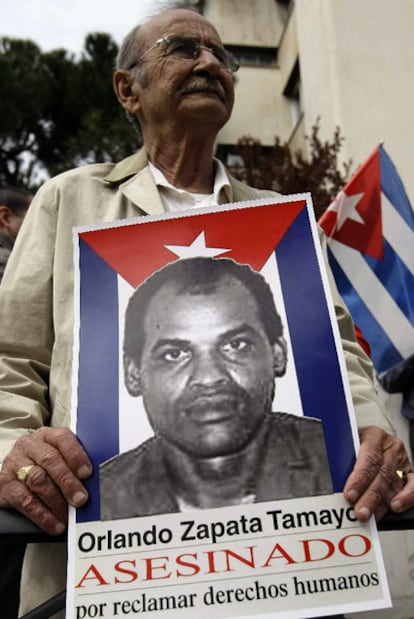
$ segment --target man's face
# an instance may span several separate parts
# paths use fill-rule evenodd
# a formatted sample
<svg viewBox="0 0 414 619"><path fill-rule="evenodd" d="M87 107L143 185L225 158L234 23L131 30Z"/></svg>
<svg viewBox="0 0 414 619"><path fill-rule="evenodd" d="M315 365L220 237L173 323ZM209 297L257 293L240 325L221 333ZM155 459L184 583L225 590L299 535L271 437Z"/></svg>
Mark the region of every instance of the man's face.
<svg viewBox="0 0 414 619"><path fill-rule="evenodd" d="M135 84L135 89L138 96L138 112L142 128L149 133L163 125L170 123L173 127L183 123L190 123L195 120L214 125L216 132L229 120L234 101L233 79L231 73L226 70L210 52L203 50L198 58L191 60L181 60L173 55L164 56L162 46L153 49L146 54L141 66L142 79ZM216 30L206 19L194 12L188 11L180 11L181 18L177 20L177 11L166 11L143 26L141 37L145 36L145 49L149 50L158 39L183 35L192 37L204 46L223 45ZM213 86L213 91L204 86L208 78Z"/></svg>
<svg viewBox="0 0 414 619"><path fill-rule="evenodd" d="M154 431L189 454L205 458L235 453L250 441L260 426L265 413L270 410L274 391L273 352L258 314L256 301L243 284L233 278L223 278L210 294L177 294L173 284L168 284L154 295L149 305L144 322L145 339L140 369L141 390L149 419Z"/></svg>

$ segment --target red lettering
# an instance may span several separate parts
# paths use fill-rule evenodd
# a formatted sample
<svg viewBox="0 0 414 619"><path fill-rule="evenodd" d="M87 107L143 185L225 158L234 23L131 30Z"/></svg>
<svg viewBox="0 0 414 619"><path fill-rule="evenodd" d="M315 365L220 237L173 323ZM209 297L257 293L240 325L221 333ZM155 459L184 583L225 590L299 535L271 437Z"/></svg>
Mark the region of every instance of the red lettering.
<svg viewBox="0 0 414 619"><path fill-rule="evenodd" d="M160 570L165 571L168 564L169 556L161 556L159 557L155 557L143 559L146 565L146 576L145 580L151 580L166 579L171 577L171 571L166 574L157 576L153 574L156 570ZM157 561L162 561L158 566L156 563Z"/></svg>
<svg viewBox="0 0 414 619"><path fill-rule="evenodd" d="M207 555L208 563L208 569L206 573L216 573L215 562L214 558L215 552L216 551L206 551L208 552L203 553Z"/></svg>
<svg viewBox="0 0 414 619"><path fill-rule="evenodd" d="M246 548L250 552L250 557L246 558L235 552L229 549L224 549L223 552L225 553L226 561L226 572L234 571L230 564L230 558L236 559L240 562L253 568L255 567L254 550L255 546L251 546Z"/></svg>
<svg viewBox="0 0 414 619"><path fill-rule="evenodd" d="M193 576L199 573L201 569L199 565L190 561L187 561L183 558L189 557L193 558L197 561L197 553L192 554L188 553L189 554L184 554L176 556L176 564L179 566L191 568L191 573L184 573L177 569L176 574L177 577L184 577Z"/></svg>
<svg viewBox="0 0 414 619"><path fill-rule="evenodd" d="M84 582L88 580L95 580L99 581L95 584L102 585L106 585L111 584L106 581L95 566L95 565L91 564L91 565L85 573L84 575L76 586L76 588L82 587Z"/></svg>
<svg viewBox="0 0 414 619"><path fill-rule="evenodd" d="M122 566L125 564L130 564L131 566L136 567L136 561L132 560L128 561L126 560L117 562L114 566L115 571L120 573L125 574L130 576L130 578L123 580L119 579L115 576L114 584L125 583L129 583L135 581L138 577L138 573L134 570L126 569Z"/></svg>
<svg viewBox="0 0 414 619"><path fill-rule="evenodd" d="M354 535L349 535L341 539L338 545L338 548L343 555L350 557L358 557L362 556L370 551L371 547L371 543L370 539L365 536L358 534L352 534ZM352 538L358 538L363 541L364 548L363 548L362 552L356 553L352 553L348 551L345 547L347 541Z"/></svg>
<svg viewBox="0 0 414 619"><path fill-rule="evenodd" d="M304 540L300 540L303 546L304 552L305 562L308 562L324 560L328 558L333 555L335 551L335 547L333 543L329 540L325 539L321 539L315 538L316 539ZM311 542L318 542L321 544L325 544L327 548L327 552L324 556L320 555L316 556L312 556L311 552L310 547Z"/></svg>
<svg viewBox="0 0 414 619"><path fill-rule="evenodd" d="M264 567L268 567L270 566L270 562L274 559L284 558L289 564L296 563L296 562L287 552L281 545L277 543L273 548L265 563L261 566ZM277 552L281 554L276 554Z"/></svg>

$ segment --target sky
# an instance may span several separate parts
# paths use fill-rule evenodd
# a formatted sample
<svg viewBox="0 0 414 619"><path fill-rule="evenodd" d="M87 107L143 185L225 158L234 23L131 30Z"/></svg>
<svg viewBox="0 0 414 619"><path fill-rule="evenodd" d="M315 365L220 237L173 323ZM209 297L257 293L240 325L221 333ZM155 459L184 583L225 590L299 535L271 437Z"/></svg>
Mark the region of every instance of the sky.
<svg viewBox="0 0 414 619"><path fill-rule="evenodd" d="M93 32L105 32L110 34L115 41L119 45L126 34L145 17L157 11L163 4L163 0L79 0L0 0L0 38L5 36L15 38L30 39L38 45L42 51L48 51L59 48L63 48L77 55L81 52L86 34Z"/></svg>

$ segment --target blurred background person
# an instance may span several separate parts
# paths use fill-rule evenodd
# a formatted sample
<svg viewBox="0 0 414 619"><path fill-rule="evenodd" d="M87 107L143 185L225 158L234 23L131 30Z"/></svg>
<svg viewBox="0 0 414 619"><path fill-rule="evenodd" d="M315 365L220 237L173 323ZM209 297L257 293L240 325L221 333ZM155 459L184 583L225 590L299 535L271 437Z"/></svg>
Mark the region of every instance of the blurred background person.
<svg viewBox="0 0 414 619"><path fill-rule="evenodd" d="M3 276L4 271L18 233L25 217L33 196L25 189L10 186L0 189L0 283Z"/></svg>
<svg viewBox="0 0 414 619"><path fill-rule="evenodd" d="M0 190L0 283L16 237L22 224L33 196L25 189L8 186ZM20 581L20 572L25 548L25 544L3 541L0 545L0 563L2 567L2 577L0 585L0 598L2 602L2 612L5 619L9 617L17 616Z"/></svg>

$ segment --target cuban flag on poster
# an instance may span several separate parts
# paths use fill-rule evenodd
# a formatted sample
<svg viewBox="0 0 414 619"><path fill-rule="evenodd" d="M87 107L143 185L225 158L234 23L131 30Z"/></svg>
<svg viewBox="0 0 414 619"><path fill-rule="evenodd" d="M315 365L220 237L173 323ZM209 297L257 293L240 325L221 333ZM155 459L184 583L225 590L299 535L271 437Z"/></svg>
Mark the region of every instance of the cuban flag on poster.
<svg viewBox="0 0 414 619"><path fill-rule="evenodd" d="M414 213L396 169L383 147L379 146L338 195L318 222L328 235L329 259L339 291L346 303L354 320L370 345L374 366L379 373L386 371L414 353Z"/></svg>
<svg viewBox="0 0 414 619"><path fill-rule="evenodd" d="M137 398L128 397L123 379L122 356L123 322L126 305L134 289L155 271L172 261L195 256L227 257L261 272L271 286L283 324L288 347L288 370L277 384L274 409L322 419L335 493L341 491L354 463L355 423L333 305L330 296L309 193L273 201L268 199L198 210L190 213L168 214L158 217L144 217L75 230L76 290L78 349L75 353L76 373L75 431L91 457L95 473L87 483L91 498L87 506L77 511L77 522L99 520L99 464L117 454L132 448L147 439L152 433L145 416L137 411Z"/></svg>

